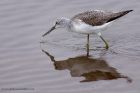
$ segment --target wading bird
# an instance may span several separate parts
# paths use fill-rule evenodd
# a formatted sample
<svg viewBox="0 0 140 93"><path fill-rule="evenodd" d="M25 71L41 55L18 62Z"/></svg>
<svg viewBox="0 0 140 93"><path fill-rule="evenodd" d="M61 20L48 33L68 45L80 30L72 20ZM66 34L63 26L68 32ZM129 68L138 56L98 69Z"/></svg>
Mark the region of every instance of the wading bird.
<svg viewBox="0 0 140 93"><path fill-rule="evenodd" d="M71 18L72 19L64 18L58 19L53 27L47 32L43 35L43 38L46 34L47 35L52 31L57 28L67 28L68 30L68 31L80 33L88 35L87 36L87 55L89 55L89 35L92 34L97 34L105 44L105 48L108 49L109 47L109 46L105 39L102 37L101 32L104 28L105 28L115 20L123 16L132 11L134 10L129 10L117 12L102 11L100 10L94 10L92 11L88 11L81 13L78 14Z"/></svg>

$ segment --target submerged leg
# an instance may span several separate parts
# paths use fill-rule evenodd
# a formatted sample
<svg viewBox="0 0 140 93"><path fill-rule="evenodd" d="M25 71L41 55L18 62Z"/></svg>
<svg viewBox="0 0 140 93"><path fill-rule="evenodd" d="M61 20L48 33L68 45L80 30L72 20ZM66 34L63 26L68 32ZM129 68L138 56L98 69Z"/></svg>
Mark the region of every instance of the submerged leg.
<svg viewBox="0 0 140 93"><path fill-rule="evenodd" d="M98 35L102 40L105 44L105 48L108 49L109 47L109 46L105 39L102 37L100 32L99 31Z"/></svg>
<svg viewBox="0 0 140 93"><path fill-rule="evenodd" d="M87 56L89 56L89 33L87 36Z"/></svg>

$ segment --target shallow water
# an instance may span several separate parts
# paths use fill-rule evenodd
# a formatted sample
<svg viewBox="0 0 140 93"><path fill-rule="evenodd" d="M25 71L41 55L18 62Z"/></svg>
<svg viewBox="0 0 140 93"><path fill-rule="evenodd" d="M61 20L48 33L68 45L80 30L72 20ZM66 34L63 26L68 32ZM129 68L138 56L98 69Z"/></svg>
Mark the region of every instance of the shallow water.
<svg viewBox="0 0 140 93"><path fill-rule="evenodd" d="M140 64L140 42L139 44L140 38L139 24L140 18L139 19L140 9L140 0L106 0L108 1L100 0L35 0L0 0L0 45L1 43L0 52L0 93L10 93L8 92L17 93L82 93L91 93L95 92L100 93L139 93L140 89L140 74L139 70ZM92 10L94 9L111 10L115 11L131 9L134 9L134 12L130 13L122 18L113 23L113 25L106 30L107 31L102 32L104 38L106 38L110 45L110 49L107 51L101 48L98 49L99 46L103 46L103 42L96 36L90 36L90 57L88 58L84 55L86 55L85 43L86 45L86 36L68 32L64 29L60 29L56 30L44 38L41 37L54 23L56 19L62 17L66 17L70 18L77 13L87 10ZM39 43L43 41L44 43Z"/></svg>

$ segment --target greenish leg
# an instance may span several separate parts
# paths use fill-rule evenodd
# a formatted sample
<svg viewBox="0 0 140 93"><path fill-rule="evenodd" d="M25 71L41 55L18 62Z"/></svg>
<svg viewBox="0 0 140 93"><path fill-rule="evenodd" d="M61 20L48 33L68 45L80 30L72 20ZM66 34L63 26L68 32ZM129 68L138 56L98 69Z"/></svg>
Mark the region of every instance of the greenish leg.
<svg viewBox="0 0 140 93"><path fill-rule="evenodd" d="M105 39L101 36L100 37L103 41L105 44L105 48L108 49L109 47L109 46Z"/></svg>
<svg viewBox="0 0 140 93"><path fill-rule="evenodd" d="M105 44L105 48L108 49L109 47L109 46L105 39L102 37L100 31L98 34L99 36Z"/></svg>
<svg viewBox="0 0 140 93"><path fill-rule="evenodd" d="M89 33L87 36L87 58L89 55Z"/></svg>

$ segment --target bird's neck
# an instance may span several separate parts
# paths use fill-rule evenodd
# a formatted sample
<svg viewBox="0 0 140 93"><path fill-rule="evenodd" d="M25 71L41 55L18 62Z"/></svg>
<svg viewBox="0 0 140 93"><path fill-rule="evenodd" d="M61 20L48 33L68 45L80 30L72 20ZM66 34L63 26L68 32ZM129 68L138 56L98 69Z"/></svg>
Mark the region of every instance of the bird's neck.
<svg viewBox="0 0 140 93"><path fill-rule="evenodd" d="M65 19L65 27L68 28L71 26L72 21L69 19Z"/></svg>

